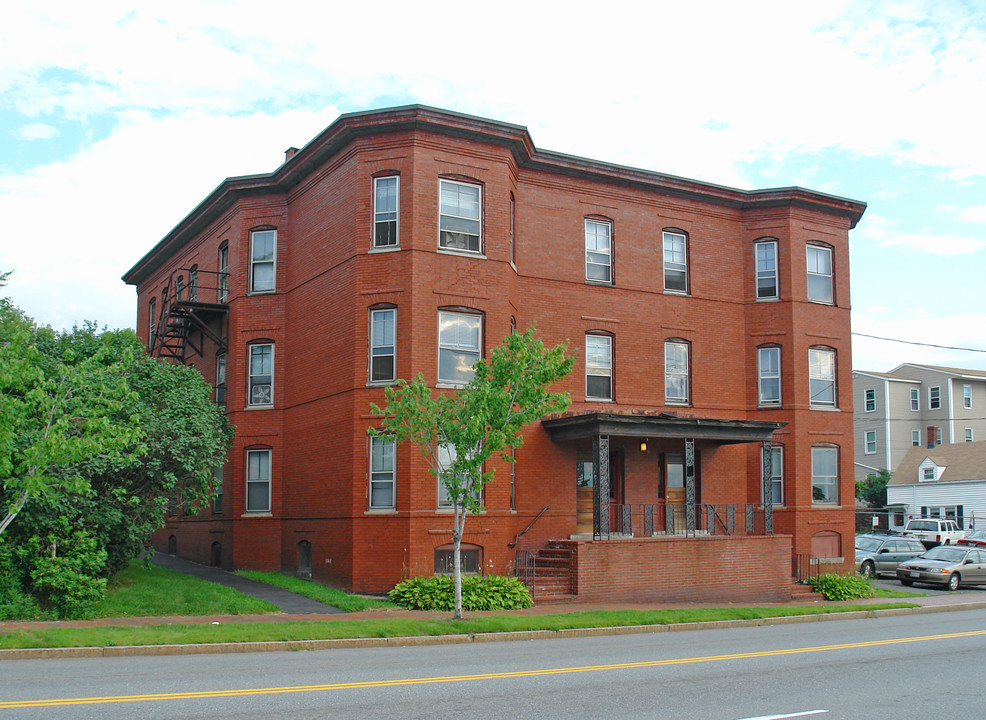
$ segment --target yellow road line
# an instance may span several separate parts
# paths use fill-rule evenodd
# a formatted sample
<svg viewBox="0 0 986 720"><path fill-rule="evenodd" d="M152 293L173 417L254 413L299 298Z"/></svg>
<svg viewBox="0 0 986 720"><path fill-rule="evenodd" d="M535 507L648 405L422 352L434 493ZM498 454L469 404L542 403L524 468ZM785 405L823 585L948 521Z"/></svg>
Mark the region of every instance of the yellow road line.
<svg viewBox="0 0 986 720"><path fill-rule="evenodd" d="M796 648L674 659L516 671L506 672L368 681L314 685L170 693L0 702L0 709L24 708L119 703L261 695L418 685L531 677L614 670L656 667L809 653L845 649L861 648L986 635L986 630L964 632Z"/></svg>

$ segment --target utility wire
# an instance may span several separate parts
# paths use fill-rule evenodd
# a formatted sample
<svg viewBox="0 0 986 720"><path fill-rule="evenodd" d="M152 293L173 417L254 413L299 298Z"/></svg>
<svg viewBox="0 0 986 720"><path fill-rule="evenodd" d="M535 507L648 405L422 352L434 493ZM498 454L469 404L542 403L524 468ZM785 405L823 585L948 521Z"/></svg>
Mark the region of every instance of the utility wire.
<svg viewBox="0 0 986 720"><path fill-rule="evenodd" d="M930 343L919 342L902 340L855 332L852 332L851 335L859 337L863 337L885 341L894 342L904 344L945 349L973 352L986 353L986 349L982 349L942 345Z"/></svg>

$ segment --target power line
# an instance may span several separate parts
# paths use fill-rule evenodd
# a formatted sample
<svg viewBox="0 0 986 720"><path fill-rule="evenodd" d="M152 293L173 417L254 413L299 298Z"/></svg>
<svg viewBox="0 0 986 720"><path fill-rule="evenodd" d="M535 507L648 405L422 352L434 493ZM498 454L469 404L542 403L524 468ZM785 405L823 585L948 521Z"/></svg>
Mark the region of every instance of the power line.
<svg viewBox="0 0 986 720"><path fill-rule="evenodd" d="M910 341L884 337L856 332L852 332L851 335L879 340L904 344L953 350L972 352L986 353L986 349L969 348L965 347L951 346L929 343Z"/></svg>

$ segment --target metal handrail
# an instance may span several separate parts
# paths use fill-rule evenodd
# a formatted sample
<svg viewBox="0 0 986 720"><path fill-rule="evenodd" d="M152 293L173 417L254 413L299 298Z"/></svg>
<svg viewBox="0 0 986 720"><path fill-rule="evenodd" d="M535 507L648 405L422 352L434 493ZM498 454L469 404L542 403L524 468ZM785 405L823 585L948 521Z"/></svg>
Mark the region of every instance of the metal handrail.
<svg viewBox="0 0 986 720"><path fill-rule="evenodd" d="M550 509L550 506L545 506L523 531L517 534L514 541L508 543L508 547L515 548L520 538L525 534L526 534L542 515Z"/></svg>

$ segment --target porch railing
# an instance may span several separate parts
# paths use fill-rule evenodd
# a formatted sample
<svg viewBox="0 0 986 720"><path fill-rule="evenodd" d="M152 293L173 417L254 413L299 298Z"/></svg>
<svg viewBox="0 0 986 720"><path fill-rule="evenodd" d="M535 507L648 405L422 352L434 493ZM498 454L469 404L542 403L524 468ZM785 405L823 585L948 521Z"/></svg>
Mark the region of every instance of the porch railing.
<svg viewBox="0 0 986 720"><path fill-rule="evenodd" d="M516 550L515 555L514 568L515 574L529 590L534 597L537 585L537 557L535 551L523 550Z"/></svg>
<svg viewBox="0 0 986 720"><path fill-rule="evenodd" d="M656 535L684 535L690 525L689 514L694 518L695 534L710 535L765 535L764 513L761 506L752 504L741 505L716 503L699 503L693 504L660 502L653 504L610 504L610 534L637 537L650 537Z"/></svg>
<svg viewBox="0 0 986 720"><path fill-rule="evenodd" d="M820 572L819 568L820 562L819 558L809 554L795 554L793 557L793 564L792 573L796 581L800 584L811 584L811 581L818 578Z"/></svg>

